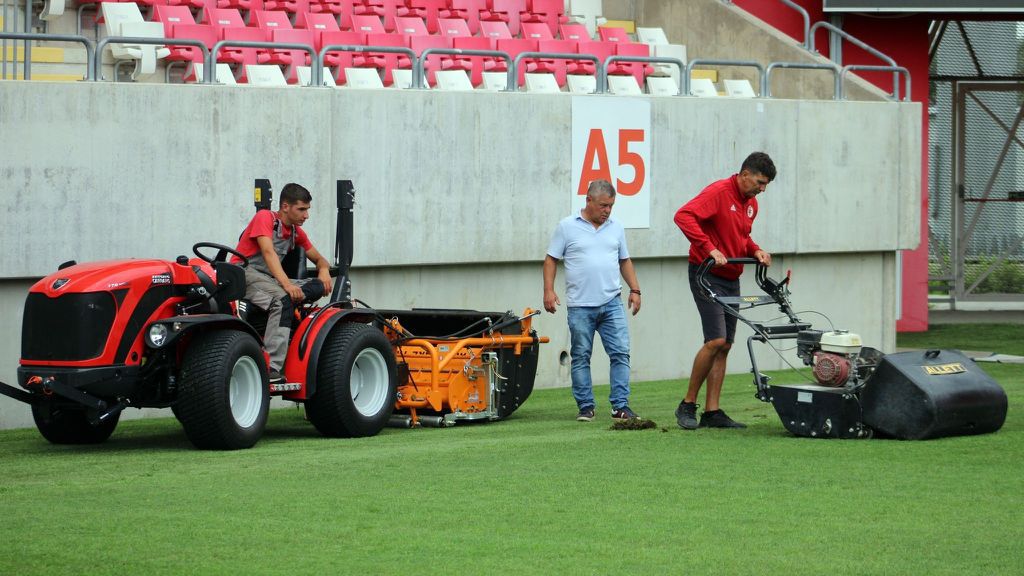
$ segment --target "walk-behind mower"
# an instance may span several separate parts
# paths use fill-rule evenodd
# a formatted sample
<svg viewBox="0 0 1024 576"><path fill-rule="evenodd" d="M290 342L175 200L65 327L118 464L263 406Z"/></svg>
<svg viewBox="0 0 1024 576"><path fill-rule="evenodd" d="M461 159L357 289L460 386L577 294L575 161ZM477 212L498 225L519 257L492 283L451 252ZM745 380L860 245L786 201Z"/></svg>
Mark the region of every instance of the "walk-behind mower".
<svg viewBox="0 0 1024 576"><path fill-rule="evenodd" d="M463 420L497 420L511 415L527 398L533 389L540 339L531 328L532 310L522 314L452 310L375 310L352 298L348 274L352 258L352 213L355 193L350 181L339 181L335 265L330 273L337 278L328 304L297 307L285 368L286 382L270 384L262 335L267 315L244 299L246 257L227 246L205 242L194 244L195 259L179 255L174 261L133 259L79 264L69 261L31 287L24 309L18 388L0 383L0 393L30 404L36 426L46 439L57 444L102 443L112 434L125 407L171 408L192 444L203 449L235 449L252 447L264 433L271 394L305 404L307 417L318 431L329 437L372 436L386 425L450 425ZM282 262L288 274L298 279L309 274L304 254L296 251ZM256 209L270 208L271 193L268 180L256 180ZM229 253L241 258L240 265L227 261Z"/></svg>
<svg viewBox="0 0 1024 576"><path fill-rule="evenodd" d="M868 438L874 436L907 439L920 439L994 432L1002 426L1007 412L1007 397L1003 389L972 361L958 351L938 349L887 354L863 345L859 335L841 330L822 331L799 319L789 300L790 273L781 281L769 278L766 267L753 258L729 258L729 264L756 264L755 280L765 295L729 297L716 294L706 276L714 265L714 258L708 258L699 266L697 280L703 292L754 331L747 341L757 398L773 405L787 430L796 436L827 438ZM774 349L773 341L795 340L797 357L810 369L813 379L796 370L810 382L802 384L769 384L770 377L759 371L753 342L765 343ZM764 305L777 305L783 316L776 322L757 322L746 318L740 311Z"/></svg>

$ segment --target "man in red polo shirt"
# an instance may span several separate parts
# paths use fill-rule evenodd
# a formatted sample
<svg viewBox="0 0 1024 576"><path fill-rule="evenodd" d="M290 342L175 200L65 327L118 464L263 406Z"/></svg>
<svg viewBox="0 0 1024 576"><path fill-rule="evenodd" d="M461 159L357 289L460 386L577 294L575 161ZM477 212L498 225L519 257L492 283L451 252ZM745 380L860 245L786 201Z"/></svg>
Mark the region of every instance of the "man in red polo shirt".
<svg viewBox="0 0 1024 576"><path fill-rule="evenodd" d="M776 176L776 168L768 155L762 152L754 152L745 159L738 174L711 184L677 211L673 220L690 241L689 260L689 284L701 319L705 342L695 357L686 394L676 411L677 422L681 428L692 430L701 427L728 428L746 428L744 424L732 420L718 405L726 369L727 357L735 335L737 319L703 294L696 282L697 267L710 256L716 261L707 278L718 295L739 297L739 278L743 270L743 265L727 264L728 258L753 257L767 266L771 264L771 255L759 247L750 236L752 224L758 212L757 197ZM696 417L698 392L707 383L705 409L698 422Z"/></svg>

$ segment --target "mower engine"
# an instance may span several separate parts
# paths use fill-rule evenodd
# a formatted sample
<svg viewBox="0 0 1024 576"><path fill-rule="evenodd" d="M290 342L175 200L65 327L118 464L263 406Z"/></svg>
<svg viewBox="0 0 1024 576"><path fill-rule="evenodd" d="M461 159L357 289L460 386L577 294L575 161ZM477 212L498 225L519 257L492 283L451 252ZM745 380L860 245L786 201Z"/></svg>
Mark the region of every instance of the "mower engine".
<svg viewBox="0 0 1024 576"><path fill-rule="evenodd" d="M858 374L853 368L857 366L862 350L861 336L842 330L824 332L816 330L804 330L799 332L797 353L807 366L813 366L812 373L816 380L821 386L837 388L856 383Z"/></svg>

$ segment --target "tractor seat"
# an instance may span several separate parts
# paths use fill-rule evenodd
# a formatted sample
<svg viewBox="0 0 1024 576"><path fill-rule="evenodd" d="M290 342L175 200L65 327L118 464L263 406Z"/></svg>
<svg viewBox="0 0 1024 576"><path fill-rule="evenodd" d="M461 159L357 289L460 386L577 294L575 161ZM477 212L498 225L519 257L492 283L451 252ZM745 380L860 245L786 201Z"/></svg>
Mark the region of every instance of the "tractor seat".
<svg viewBox="0 0 1024 576"><path fill-rule="evenodd" d="M244 298L246 290L245 272L241 266L228 262L215 262L214 267L217 279L216 289L214 296L218 304L219 310L229 310L229 302Z"/></svg>

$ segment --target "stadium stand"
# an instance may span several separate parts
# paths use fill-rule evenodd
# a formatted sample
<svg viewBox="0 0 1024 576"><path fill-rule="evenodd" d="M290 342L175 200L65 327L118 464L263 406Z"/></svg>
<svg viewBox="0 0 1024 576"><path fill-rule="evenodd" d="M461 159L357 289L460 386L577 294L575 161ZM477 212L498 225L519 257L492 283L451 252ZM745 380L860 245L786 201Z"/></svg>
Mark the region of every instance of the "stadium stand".
<svg viewBox="0 0 1024 576"><path fill-rule="evenodd" d="M164 26L158 22L148 22L144 20L138 6L133 3L120 3L106 2L101 4L101 11L103 15L105 34L109 37L164 38ZM141 76L153 75L156 71L156 60L168 56L171 52L165 46L117 43L111 45L113 58L120 60L133 60L136 66L130 76L133 80Z"/></svg>

